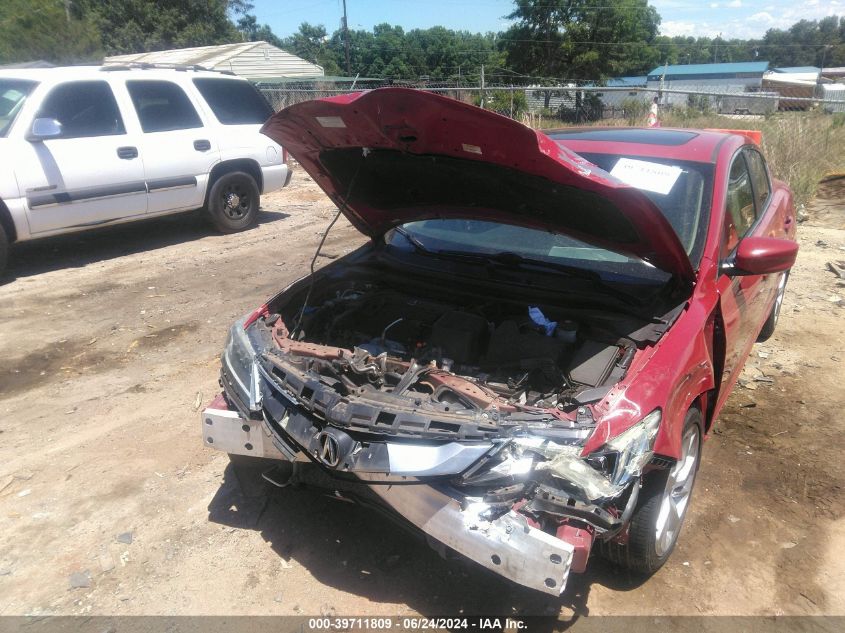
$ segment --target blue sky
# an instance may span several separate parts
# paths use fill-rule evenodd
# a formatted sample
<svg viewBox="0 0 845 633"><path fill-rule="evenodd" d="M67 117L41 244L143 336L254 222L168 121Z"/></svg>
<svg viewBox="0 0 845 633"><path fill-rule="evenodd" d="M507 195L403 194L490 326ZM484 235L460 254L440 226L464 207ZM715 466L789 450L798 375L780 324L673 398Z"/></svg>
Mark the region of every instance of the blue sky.
<svg viewBox="0 0 845 633"><path fill-rule="evenodd" d="M845 0L683 0L651 0L662 17L661 32L667 35L716 35L721 33L723 37L753 37L763 35L768 28L784 28L801 19L816 19L832 14L845 15ZM509 24L504 18L513 8L511 0L347 0L350 28L371 28L376 24L384 22L400 25L407 29L436 26L480 32L504 30ZM269 24L277 35L286 36L297 30L302 21L324 25L330 34L339 27L342 10L342 0L253 0L259 22Z"/></svg>

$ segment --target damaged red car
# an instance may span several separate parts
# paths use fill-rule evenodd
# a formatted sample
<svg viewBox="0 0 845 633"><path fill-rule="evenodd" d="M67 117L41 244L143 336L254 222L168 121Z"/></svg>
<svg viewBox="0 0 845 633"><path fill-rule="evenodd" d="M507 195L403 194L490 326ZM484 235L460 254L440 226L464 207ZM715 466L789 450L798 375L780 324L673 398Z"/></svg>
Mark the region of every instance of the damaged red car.
<svg viewBox="0 0 845 633"><path fill-rule="evenodd" d="M419 531L442 554L456 553L520 585L556 596L564 590L569 574L584 571L591 553L604 555L636 572L653 573L671 556L688 509L701 457L701 446L755 342L772 334L797 250L792 194L786 185L770 177L764 157L751 135L726 131L600 128L538 132L505 117L448 98L409 89L389 88L296 104L272 116L262 131L287 149L357 229L370 238L366 245L292 284L232 327L222 358L222 393L202 414L203 442L232 455L237 464L259 458L272 483L312 485L380 509Z"/></svg>

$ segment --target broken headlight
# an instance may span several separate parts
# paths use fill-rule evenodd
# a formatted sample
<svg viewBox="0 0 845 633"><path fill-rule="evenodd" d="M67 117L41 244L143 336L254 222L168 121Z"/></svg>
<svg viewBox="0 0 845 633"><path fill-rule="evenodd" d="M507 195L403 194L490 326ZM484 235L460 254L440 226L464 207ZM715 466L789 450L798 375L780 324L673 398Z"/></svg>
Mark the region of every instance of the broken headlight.
<svg viewBox="0 0 845 633"><path fill-rule="evenodd" d="M238 399L252 410L258 410L258 386L256 369L254 365L255 351L251 342L243 326L244 319L241 319L231 327L222 357L225 372L230 379L229 383L236 392Z"/></svg>
<svg viewBox="0 0 845 633"><path fill-rule="evenodd" d="M652 459L655 440L659 429L661 418L661 409L656 409L634 425L607 443L594 455L605 458L601 460L609 465L608 474L613 485L625 485L631 479L640 475L644 466Z"/></svg>

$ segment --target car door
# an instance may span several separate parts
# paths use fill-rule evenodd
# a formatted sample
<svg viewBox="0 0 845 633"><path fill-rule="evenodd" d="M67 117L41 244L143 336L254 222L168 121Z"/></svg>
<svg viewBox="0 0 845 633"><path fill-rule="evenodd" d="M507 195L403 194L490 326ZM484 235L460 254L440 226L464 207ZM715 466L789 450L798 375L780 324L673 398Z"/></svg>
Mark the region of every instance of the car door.
<svg viewBox="0 0 845 633"><path fill-rule="evenodd" d="M743 366L767 313L779 275L733 275L721 273L717 284L726 342L724 369L717 410L723 403ZM755 161L763 158L755 150L746 147L735 155L729 171L726 193L726 206L724 213L721 257L723 261L729 260L741 239L747 236L768 234L768 209L771 198L771 189L764 163ZM764 170L761 177L759 169L762 165Z"/></svg>
<svg viewBox="0 0 845 633"><path fill-rule="evenodd" d="M125 82L142 130L141 151L144 161L148 195L148 213L197 208L203 205L208 175L213 165L219 161L219 152L216 139L205 126L192 99L178 83L168 80L132 79Z"/></svg>
<svg viewBox="0 0 845 633"><path fill-rule="evenodd" d="M18 145L22 151L14 158L15 172L20 189L26 196L28 222L33 235L70 228L97 225L127 217L143 215L146 211L146 194L143 165L138 153L136 136L127 133L121 113L110 85L104 80L66 82L54 85L45 96L37 112L25 126L29 132L26 140ZM31 136L33 122L38 119L54 119L62 126L59 136L37 140Z"/></svg>

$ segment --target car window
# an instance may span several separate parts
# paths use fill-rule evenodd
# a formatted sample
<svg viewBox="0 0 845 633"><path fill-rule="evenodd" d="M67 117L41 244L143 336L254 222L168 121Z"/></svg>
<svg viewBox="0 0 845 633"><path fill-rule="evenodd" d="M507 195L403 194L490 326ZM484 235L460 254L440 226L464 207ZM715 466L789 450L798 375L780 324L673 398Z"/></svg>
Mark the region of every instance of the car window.
<svg viewBox="0 0 845 633"><path fill-rule="evenodd" d="M723 256L731 251L754 223L756 218L753 192L750 175L744 158L741 153L735 158L730 170L727 191L727 196L723 250Z"/></svg>
<svg viewBox="0 0 845 633"><path fill-rule="evenodd" d="M27 97L38 83L32 81L0 78L0 137L6 136L7 133L26 100Z"/></svg>
<svg viewBox="0 0 845 633"><path fill-rule="evenodd" d="M249 124L262 124L273 114L273 110L264 98L253 85L246 81L230 79L204 78L196 78L193 82L206 101L220 123L226 125Z"/></svg>
<svg viewBox="0 0 845 633"><path fill-rule="evenodd" d="M745 155L752 181L758 216L762 213L768 201L771 191L771 187L765 162L761 154L755 150L746 150Z"/></svg>
<svg viewBox="0 0 845 633"><path fill-rule="evenodd" d="M145 80L127 80L127 87L140 121L143 132L148 133L203 127L200 118L183 89L175 83L167 81Z"/></svg>
<svg viewBox="0 0 845 633"><path fill-rule="evenodd" d="M35 118L53 118L62 124L62 138L76 138L125 134L124 124L111 88L106 81L77 81L58 85L49 92Z"/></svg>

